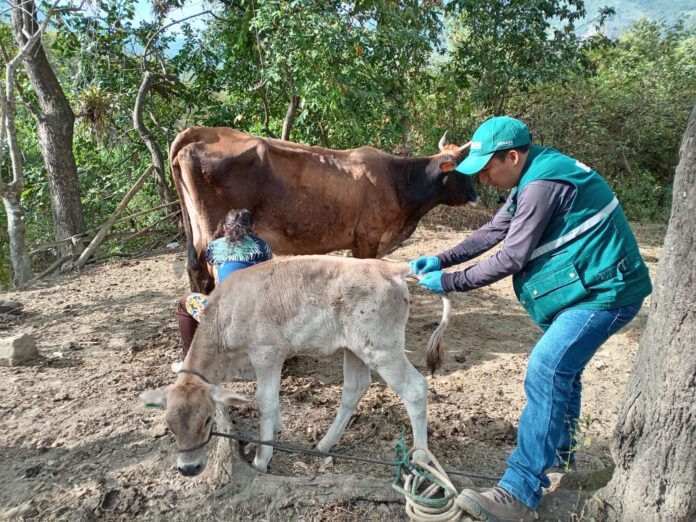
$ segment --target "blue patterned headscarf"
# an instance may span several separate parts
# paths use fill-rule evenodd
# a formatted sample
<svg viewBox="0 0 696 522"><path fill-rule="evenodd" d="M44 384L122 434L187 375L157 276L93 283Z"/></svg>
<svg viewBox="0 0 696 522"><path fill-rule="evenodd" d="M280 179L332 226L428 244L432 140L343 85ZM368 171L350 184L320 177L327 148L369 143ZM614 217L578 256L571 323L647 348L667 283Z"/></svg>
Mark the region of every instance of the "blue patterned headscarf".
<svg viewBox="0 0 696 522"><path fill-rule="evenodd" d="M233 261L253 264L268 260L272 258L272 253L267 243L261 239L253 235L247 235L239 240L232 243L228 242L227 238L223 237L210 242L206 251L206 259L209 264L214 265L220 265L224 263Z"/></svg>

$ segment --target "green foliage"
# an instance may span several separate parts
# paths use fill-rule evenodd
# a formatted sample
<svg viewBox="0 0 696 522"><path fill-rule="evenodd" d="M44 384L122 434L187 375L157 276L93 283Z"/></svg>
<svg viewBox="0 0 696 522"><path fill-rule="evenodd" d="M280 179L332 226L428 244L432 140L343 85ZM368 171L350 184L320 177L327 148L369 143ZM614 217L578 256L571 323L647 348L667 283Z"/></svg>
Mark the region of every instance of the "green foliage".
<svg viewBox="0 0 696 522"><path fill-rule="evenodd" d="M537 142L552 146L580 159L604 175L616 191L627 199L621 201L631 219L662 220L668 218L671 201L669 189L678 158L677 153L683 131L696 94L696 32L679 27L667 28L660 24L644 20L638 23L617 42L601 39L590 42L586 50L587 69L569 74L565 82L546 83L528 96L520 96L511 103L512 111L520 113L529 124Z"/></svg>
<svg viewBox="0 0 696 522"><path fill-rule="evenodd" d="M241 129L278 137L292 96L299 96L300 104L293 126L292 139L337 148L346 148L369 144L390 148L403 139L404 126L410 115L408 104L420 94L419 88L432 46L437 45L440 25L436 6L419 2L360 2L351 6L338 1L296 0L291 2L271 1L259 3L239 2L227 9L223 20L214 20L196 42L192 28L187 29L188 41L174 61L182 75L190 78L185 96L196 109L192 116L195 121L210 125L233 125ZM262 108L262 95L268 99L269 120L267 129Z"/></svg>
<svg viewBox="0 0 696 522"><path fill-rule="evenodd" d="M458 23L451 36L452 58L449 64L450 73L459 85L470 89L472 101L479 103L494 115L505 113L508 99L518 93L523 93L539 82L551 80L572 69L577 60L578 43L574 30L575 21L585 14L583 0L529 0L525 1L493 0L488 1L472 0L455 0L448 4L448 8L458 15Z"/></svg>
<svg viewBox="0 0 696 522"><path fill-rule="evenodd" d="M99 0L87 11L64 13L43 40L50 60L77 116L74 145L85 217L91 229L104 222L150 161L150 154L132 127L133 106L145 71L178 75L180 85L156 84L148 96L143 116L164 152L178 131L195 124L231 126L258 135L279 137L293 95L300 99L290 139L340 149L371 145L396 153L431 154L445 129L451 142L464 143L482 120L502 112L527 120L538 143L553 146L589 164L609 180L632 220L665 220L669 213L671 185L681 136L696 93L696 37L693 28L640 20L614 41L600 35L581 41L574 33L586 11L596 20L597 4L578 0L527 1L489 0L417 1L365 0L349 3L332 0L241 0L227 3L214 15L177 25L180 35L173 52L174 35L160 30L166 22L163 15L183 0L157 0L152 21L136 21L137 0ZM36 121L21 103L17 103L17 125L25 167L25 185L22 197L29 245L53 240L50 194L36 134ZM153 184L150 180L129 206L130 213L160 204ZM119 224L115 231L127 232L153 224L168 211L162 211ZM0 285L7 277L6 223L1 210ZM9 54L14 53L8 24L0 24L0 39ZM18 81L29 101L35 98L30 84L20 68ZM111 248L115 253L149 244L147 238ZM11 169L7 152L0 167L4 180ZM499 194L483 189L484 198L494 205Z"/></svg>

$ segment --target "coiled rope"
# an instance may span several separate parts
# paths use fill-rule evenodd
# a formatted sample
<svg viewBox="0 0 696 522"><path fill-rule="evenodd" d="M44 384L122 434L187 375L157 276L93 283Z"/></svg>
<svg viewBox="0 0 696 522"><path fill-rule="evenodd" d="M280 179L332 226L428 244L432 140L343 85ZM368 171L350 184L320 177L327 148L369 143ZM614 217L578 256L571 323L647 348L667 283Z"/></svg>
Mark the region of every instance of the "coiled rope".
<svg viewBox="0 0 696 522"><path fill-rule="evenodd" d="M391 487L404 495L406 504L405 508L406 514L412 522L457 522L467 513L461 497L456 488L449 478L446 471L432 453L426 447L416 446L407 451L403 433L401 439L395 446L398 465L396 478ZM430 461L429 464L419 460L412 461L411 458L416 451L422 451Z"/></svg>

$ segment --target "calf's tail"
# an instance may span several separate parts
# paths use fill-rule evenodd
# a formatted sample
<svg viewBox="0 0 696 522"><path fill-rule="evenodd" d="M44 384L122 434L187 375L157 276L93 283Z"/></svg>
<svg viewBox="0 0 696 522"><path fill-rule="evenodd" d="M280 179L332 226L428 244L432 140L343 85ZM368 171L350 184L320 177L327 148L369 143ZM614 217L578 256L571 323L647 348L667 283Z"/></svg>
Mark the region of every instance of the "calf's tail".
<svg viewBox="0 0 696 522"><path fill-rule="evenodd" d="M448 325L451 303L449 299L446 295L442 295L443 309L442 317L440 323L432 334L427 346L426 357L427 365L432 375L435 371L441 367L444 357L443 335ZM401 278L411 278L417 281L423 276L414 274L412 269L408 263L392 263Z"/></svg>
<svg viewBox="0 0 696 522"><path fill-rule="evenodd" d="M443 312L441 322L432 334L428 344L426 355L426 359L428 367L432 375L436 370L440 368L444 358L443 334L447 327L451 304L449 298L445 296L442 296L443 306Z"/></svg>

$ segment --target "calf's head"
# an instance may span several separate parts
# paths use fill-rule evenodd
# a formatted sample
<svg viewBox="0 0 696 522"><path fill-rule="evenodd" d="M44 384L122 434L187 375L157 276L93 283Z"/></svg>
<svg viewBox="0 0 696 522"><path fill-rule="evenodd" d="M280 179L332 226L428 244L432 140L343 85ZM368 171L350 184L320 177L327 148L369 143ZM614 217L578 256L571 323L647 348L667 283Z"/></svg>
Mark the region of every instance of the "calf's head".
<svg viewBox="0 0 696 522"><path fill-rule="evenodd" d="M164 408L166 424L175 437L178 450L177 455L177 469L183 476L197 476L204 469L207 462L207 443L210 439L215 417L216 402L229 406L236 406L248 402L246 398L234 392L196 380L189 380L162 389L145 391L140 396L146 406Z"/></svg>

